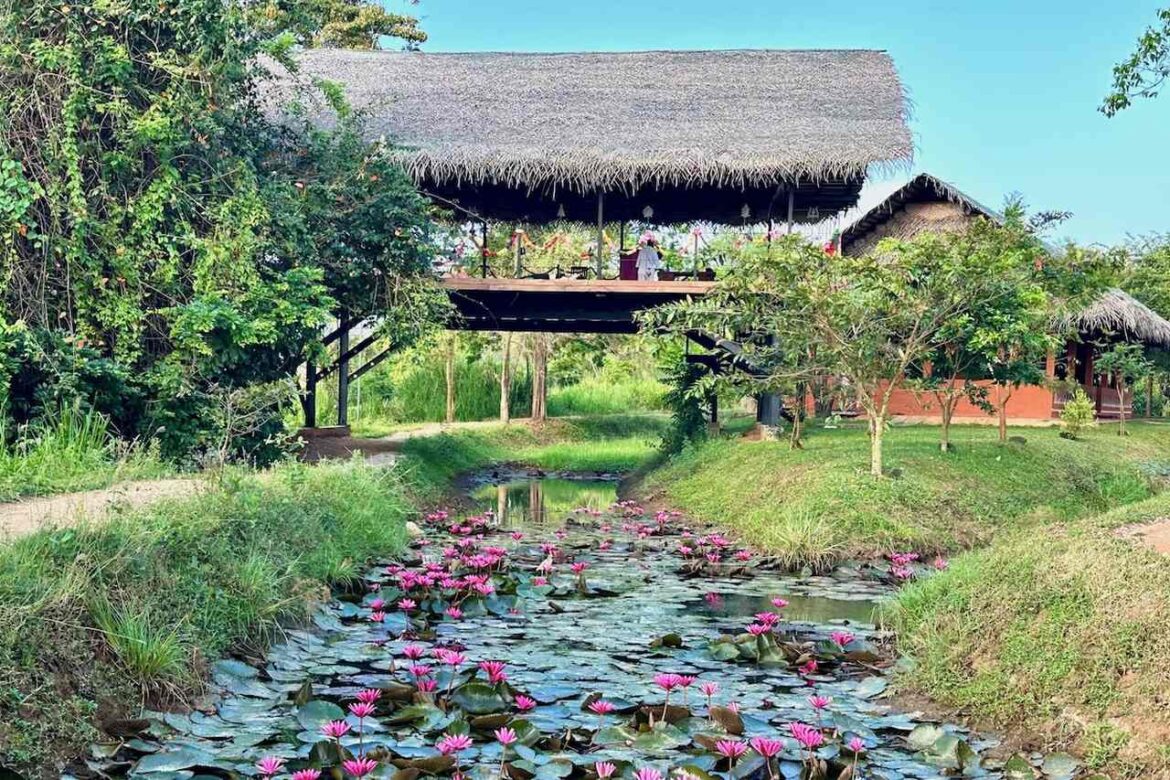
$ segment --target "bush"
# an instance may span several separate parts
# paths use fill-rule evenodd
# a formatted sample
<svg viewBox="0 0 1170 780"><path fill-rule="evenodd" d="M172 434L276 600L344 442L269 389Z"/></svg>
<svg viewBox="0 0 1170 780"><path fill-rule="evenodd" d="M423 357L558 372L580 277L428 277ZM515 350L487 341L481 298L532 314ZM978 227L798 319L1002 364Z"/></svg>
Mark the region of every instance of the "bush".
<svg viewBox="0 0 1170 780"><path fill-rule="evenodd" d="M1093 425L1095 421L1095 406L1082 389L1077 388L1071 398L1067 400L1061 412L1061 420L1063 428L1062 436L1071 439L1077 439L1082 430Z"/></svg>
<svg viewBox="0 0 1170 780"><path fill-rule="evenodd" d="M304 620L315 601L327 597L326 584L354 577L369 558L397 553L405 543L404 519L413 511L394 474L353 462L315 467L285 464L267 473L225 472L224 481L197 495L115 515L98 525L40 531L0 549L0 763L48 775L60 762L80 753L96 734L91 716L100 709L105 717L123 717L134 702L189 693L206 663L232 649L260 649L280 623ZM5 697L5 691L21 691L20 697Z"/></svg>

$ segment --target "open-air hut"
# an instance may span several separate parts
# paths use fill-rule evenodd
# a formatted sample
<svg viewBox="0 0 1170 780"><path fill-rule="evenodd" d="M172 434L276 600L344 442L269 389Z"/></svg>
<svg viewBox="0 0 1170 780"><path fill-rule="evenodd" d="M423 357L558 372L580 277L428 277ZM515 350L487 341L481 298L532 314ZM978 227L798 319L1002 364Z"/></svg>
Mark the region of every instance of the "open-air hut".
<svg viewBox="0 0 1170 780"><path fill-rule="evenodd" d="M280 82L286 87L323 78L341 85L351 106L364 113L370 137L384 137L424 193L474 219L540 223L563 219L597 225L635 220L658 225L700 220L725 224L813 222L855 205L867 172L875 166L900 166L913 155L903 90L889 55L877 50L765 50L592 53L429 53L314 49L298 54L299 73ZM319 112L318 121L330 122L328 111Z"/></svg>
<svg viewBox="0 0 1170 780"><path fill-rule="evenodd" d="M1048 355L1044 370L1049 381L1042 385L1021 387L1013 393L1007 404L1008 418L1015 422L1048 421L1059 416L1067 397L1079 385L1094 402L1098 417L1105 419L1117 418L1123 404L1128 417L1132 404L1132 392L1128 389L1122 399L1113 377L1100 374L1094 367L1098 344L1118 340L1170 349L1170 323L1122 290L1112 289L1103 294L1090 306L1053 325L1058 331L1076 333L1059 353ZM877 205L855 218L841 234L841 251L857 257L873 249L881 239L889 237L907 239L924 232L962 231L978 218L1000 220L1002 216L939 178L922 172ZM891 399L891 412L902 419L935 420L940 415L930 395L899 389ZM984 409L963 400L956 409L955 418L990 420Z"/></svg>

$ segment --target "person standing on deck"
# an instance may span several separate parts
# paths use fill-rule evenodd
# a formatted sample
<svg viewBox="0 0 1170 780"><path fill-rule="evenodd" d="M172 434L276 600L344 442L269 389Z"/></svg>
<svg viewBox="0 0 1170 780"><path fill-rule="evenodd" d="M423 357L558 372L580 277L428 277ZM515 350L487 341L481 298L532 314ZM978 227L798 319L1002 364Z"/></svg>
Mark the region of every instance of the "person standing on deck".
<svg viewBox="0 0 1170 780"><path fill-rule="evenodd" d="M662 255L658 248L656 239L648 231L640 241L640 247L636 261L639 281L657 281Z"/></svg>

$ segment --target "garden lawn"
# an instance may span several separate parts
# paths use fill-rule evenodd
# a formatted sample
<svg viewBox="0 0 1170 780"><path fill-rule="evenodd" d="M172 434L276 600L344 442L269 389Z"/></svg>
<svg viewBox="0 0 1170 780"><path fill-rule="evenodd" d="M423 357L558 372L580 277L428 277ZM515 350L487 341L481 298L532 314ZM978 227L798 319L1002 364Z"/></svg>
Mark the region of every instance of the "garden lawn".
<svg viewBox="0 0 1170 780"><path fill-rule="evenodd" d="M288 464L263 473L228 471L221 482L196 495L110 515L98 525L41 531L0 548L0 763L36 776L55 775L60 763L85 752L102 725L136 714L135 703L184 699L198 690L207 663L230 652L260 653L279 625L304 621L315 602L328 597L327 585L354 577L370 558L397 553L406 542L405 519L414 511L394 473L349 462L316 467Z"/></svg>
<svg viewBox="0 0 1170 780"><path fill-rule="evenodd" d="M835 430L811 429L803 450L792 451L786 442L765 442L726 438L701 443L647 475L642 491L697 517L736 531L753 545L786 560L790 565L822 568L844 558L912 549L928 553L952 551L985 544L999 529L1041 527L1048 522L1080 518L1150 496L1152 478L1170 468L1170 426L1137 423L1130 426L1132 435L1118 438L1112 426L1097 427L1076 442L1060 438L1056 429L1030 428L1013 431L1027 441L998 445L995 429L979 426L954 428L954 453L938 452L938 429L930 426L894 427L886 436L886 467L892 478L876 480L867 474L868 442L866 432L857 425Z"/></svg>

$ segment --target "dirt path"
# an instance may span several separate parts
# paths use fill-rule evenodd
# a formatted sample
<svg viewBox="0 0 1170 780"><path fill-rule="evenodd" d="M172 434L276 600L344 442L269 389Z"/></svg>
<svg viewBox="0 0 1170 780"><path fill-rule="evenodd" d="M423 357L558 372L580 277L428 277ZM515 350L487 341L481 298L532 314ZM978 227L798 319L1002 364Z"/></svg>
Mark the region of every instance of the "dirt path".
<svg viewBox="0 0 1170 780"><path fill-rule="evenodd" d="M370 462L377 465L386 465L395 461L404 443L411 439L464 430L474 430L494 427L502 424L495 420L447 423L426 423L379 438L364 438L348 436L323 436L306 439L306 445L302 456L306 461L313 462L328 458L348 458L355 452L360 452ZM523 424L529 422L528 418L515 418L512 423Z"/></svg>
<svg viewBox="0 0 1170 780"><path fill-rule="evenodd" d="M1132 538L1160 553L1170 556L1170 518L1164 518L1153 522L1135 526L1130 526L1119 530L1119 534L1125 537Z"/></svg>
<svg viewBox="0 0 1170 780"><path fill-rule="evenodd" d="M190 478L174 478L126 483L103 489L31 498L15 502L0 504L0 542L31 533L44 527L70 525L82 519L98 519L114 506L138 507L159 499L193 494L204 484L201 480Z"/></svg>

